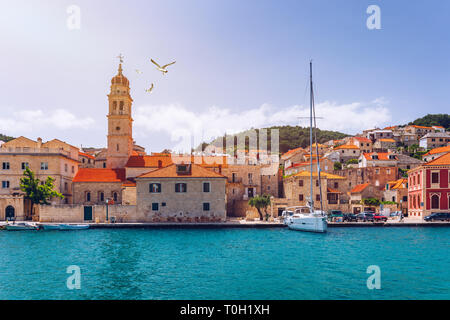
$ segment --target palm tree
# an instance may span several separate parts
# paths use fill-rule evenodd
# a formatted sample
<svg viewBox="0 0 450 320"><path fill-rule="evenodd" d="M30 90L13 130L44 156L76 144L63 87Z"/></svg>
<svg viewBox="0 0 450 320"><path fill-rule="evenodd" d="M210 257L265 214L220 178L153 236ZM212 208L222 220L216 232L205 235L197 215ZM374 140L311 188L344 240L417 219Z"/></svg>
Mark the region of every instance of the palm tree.
<svg viewBox="0 0 450 320"><path fill-rule="evenodd" d="M262 212L263 209L267 216L267 207L269 207L271 203L270 196L268 195L264 195L260 196L257 196L250 199L248 203L250 206L256 208L260 217L260 220L263 221L264 219Z"/></svg>

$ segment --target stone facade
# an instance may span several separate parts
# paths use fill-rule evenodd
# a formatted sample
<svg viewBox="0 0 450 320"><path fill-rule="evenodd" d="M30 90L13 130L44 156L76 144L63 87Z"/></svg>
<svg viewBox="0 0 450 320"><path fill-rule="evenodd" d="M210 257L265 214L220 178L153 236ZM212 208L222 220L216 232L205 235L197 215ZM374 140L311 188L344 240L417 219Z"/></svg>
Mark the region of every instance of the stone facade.
<svg viewBox="0 0 450 320"><path fill-rule="evenodd" d="M5 195L22 195L23 193L20 189L20 180L23 176L24 170L28 167L33 171L38 179L45 181L49 176L55 179L54 184L56 190L64 195L64 199L51 199L55 203L72 203L73 199L72 180L78 170L78 148L56 139L43 143L41 138L35 141L22 137L20 137L9 142L3 144L0 150L0 179L1 183L0 190L0 194Z"/></svg>
<svg viewBox="0 0 450 320"><path fill-rule="evenodd" d="M144 175L136 178L137 188L137 210L140 221L165 222L217 222L226 220L226 177L220 175L196 165L193 164L185 166L191 168L185 170L191 170L189 174L180 174L181 170L178 165L173 165ZM177 184L183 189L177 189ZM209 188L204 186L209 184Z"/></svg>

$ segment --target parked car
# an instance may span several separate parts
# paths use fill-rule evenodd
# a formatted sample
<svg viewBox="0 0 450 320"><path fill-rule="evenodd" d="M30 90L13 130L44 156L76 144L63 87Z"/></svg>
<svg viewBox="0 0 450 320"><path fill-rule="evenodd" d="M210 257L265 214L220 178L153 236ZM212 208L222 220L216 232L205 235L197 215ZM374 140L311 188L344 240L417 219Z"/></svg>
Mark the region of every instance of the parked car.
<svg viewBox="0 0 450 320"><path fill-rule="evenodd" d="M373 217L373 221L376 222L385 222L389 219L387 217L380 214L374 214Z"/></svg>
<svg viewBox="0 0 450 320"><path fill-rule="evenodd" d="M342 212L343 211L337 210L330 210L328 215L329 221L337 221L335 220L342 221L344 217L344 216Z"/></svg>
<svg viewBox="0 0 450 320"><path fill-rule="evenodd" d="M441 212L437 212L439 213L433 213L430 215L425 217L424 220L428 222L435 221L450 221L450 213L446 212L447 213Z"/></svg>
<svg viewBox="0 0 450 320"><path fill-rule="evenodd" d="M345 213L343 217L344 222L356 222L358 221L357 216L356 214L350 213Z"/></svg>
<svg viewBox="0 0 450 320"><path fill-rule="evenodd" d="M374 220L374 212L364 212L357 215L357 221L361 221L366 222L368 221L373 222Z"/></svg>

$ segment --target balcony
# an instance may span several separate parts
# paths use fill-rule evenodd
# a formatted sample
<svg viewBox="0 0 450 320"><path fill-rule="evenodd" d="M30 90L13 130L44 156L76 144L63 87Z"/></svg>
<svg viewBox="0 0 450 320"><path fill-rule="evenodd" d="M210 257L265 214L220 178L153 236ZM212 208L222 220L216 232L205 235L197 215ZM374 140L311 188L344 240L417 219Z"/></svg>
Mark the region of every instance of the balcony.
<svg viewBox="0 0 450 320"><path fill-rule="evenodd" d="M239 184L237 183L242 183L242 178L236 177L237 178L232 179L234 178L229 178L227 179L228 183L235 183Z"/></svg>

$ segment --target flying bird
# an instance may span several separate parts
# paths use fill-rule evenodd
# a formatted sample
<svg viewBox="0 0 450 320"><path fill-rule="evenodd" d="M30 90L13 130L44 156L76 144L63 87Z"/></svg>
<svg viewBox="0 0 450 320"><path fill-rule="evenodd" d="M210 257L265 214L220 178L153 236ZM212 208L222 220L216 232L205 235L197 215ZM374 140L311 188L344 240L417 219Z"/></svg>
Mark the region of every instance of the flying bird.
<svg viewBox="0 0 450 320"><path fill-rule="evenodd" d="M157 70L161 71L163 74L163 75L167 73L168 73L167 67L176 63L176 61L173 62L162 66L162 67L156 62L152 59L151 58L151 62L157 66Z"/></svg>
<svg viewBox="0 0 450 320"><path fill-rule="evenodd" d="M150 88L145 90L145 92L149 93L153 90L154 86L154 84L152 83Z"/></svg>
<svg viewBox="0 0 450 320"><path fill-rule="evenodd" d="M137 69L136 70L135 69L136 73L141 74L143 74L143 72Z"/></svg>

